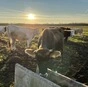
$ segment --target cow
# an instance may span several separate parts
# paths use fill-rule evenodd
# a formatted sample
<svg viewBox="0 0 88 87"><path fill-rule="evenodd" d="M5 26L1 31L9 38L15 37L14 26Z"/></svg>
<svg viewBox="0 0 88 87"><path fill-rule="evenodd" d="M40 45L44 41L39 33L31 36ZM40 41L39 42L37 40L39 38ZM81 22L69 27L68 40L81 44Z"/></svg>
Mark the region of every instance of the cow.
<svg viewBox="0 0 88 87"><path fill-rule="evenodd" d="M63 30L64 39L67 43L68 37L73 37L75 34L75 30L74 30L70 28L61 27L59 28Z"/></svg>
<svg viewBox="0 0 88 87"><path fill-rule="evenodd" d="M16 26L16 25L11 24L7 26L4 28L4 30L7 35L9 39L9 45L11 49L12 50L16 50L16 45L15 47L16 43L15 45L16 41L16 40L21 41L22 41L26 40L27 44L27 47L29 47L30 43L35 35L39 33L37 33L38 31L38 29L28 29Z"/></svg>
<svg viewBox="0 0 88 87"><path fill-rule="evenodd" d="M77 29L73 29L75 30L75 34L78 35L83 36L83 29L81 28Z"/></svg>
<svg viewBox="0 0 88 87"><path fill-rule="evenodd" d="M29 49L25 49L25 53L32 57L37 59L38 63L39 68L40 67L42 66L39 66L39 65L42 61L46 61L53 58L60 58L63 53L63 48L64 38L62 32L61 32L57 29L46 29L44 30L43 30L40 36L38 44L38 49L37 50ZM38 70L38 67L37 68Z"/></svg>

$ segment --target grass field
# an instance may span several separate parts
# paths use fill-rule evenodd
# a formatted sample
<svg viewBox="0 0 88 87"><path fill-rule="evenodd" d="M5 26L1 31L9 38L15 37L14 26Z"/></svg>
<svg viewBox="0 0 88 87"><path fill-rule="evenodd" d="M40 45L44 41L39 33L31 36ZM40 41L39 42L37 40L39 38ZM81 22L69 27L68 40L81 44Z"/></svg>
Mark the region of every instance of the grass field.
<svg viewBox="0 0 88 87"><path fill-rule="evenodd" d="M43 72L47 69L45 68L49 68L60 73L65 75L78 81L83 83L88 84L88 66L87 68L88 64L88 26L64 26L66 27L70 27L74 29L77 28L83 28L84 32L83 33L83 37L77 35L71 38L70 37L67 43L65 41L64 46L64 51L62 61L53 59L54 60L51 60L41 63L41 72ZM24 53L25 47L25 42L19 43L16 44L17 48L17 50L15 51L10 51L7 49L7 45L8 39L9 38L5 37L0 36L0 87L8 87L13 82L14 78L13 75L14 77L14 67L16 66L14 66L16 62L17 62L26 67L29 69L30 69L35 72L36 64L36 59L33 59ZM30 48L37 49L38 36L37 36L32 40ZM37 26L37 28L39 27L40 30L48 26L41 27L41 26ZM12 59L12 57L14 61L12 61L8 62L9 59Z"/></svg>

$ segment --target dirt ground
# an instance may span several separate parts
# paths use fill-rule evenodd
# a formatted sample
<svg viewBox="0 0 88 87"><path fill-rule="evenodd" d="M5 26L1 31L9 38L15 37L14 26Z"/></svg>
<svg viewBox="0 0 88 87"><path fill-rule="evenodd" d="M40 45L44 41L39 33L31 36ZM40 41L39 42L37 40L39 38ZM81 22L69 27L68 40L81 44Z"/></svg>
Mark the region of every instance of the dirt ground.
<svg viewBox="0 0 88 87"><path fill-rule="evenodd" d="M68 42L65 42L64 45L64 51L62 59L62 61L58 60L50 60L46 62L41 63L41 72L43 72L46 68L50 68L51 69L67 76L78 81L88 85L88 36L84 35L83 37L76 36L72 38L69 38ZM8 49L7 48L7 44L8 40L5 38L0 38L0 87L10 87L8 86L14 82L14 76L15 64L18 63L31 70L35 72L37 61L36 63L36 59L32 58L25 54L24 49L25 51L24 44L19 43L18 45L17 43L17 50L15 51L11 51ZM31 42L34 44L37 42L36 38ZM77 40L80 40L76 42L75 42L77 38ZM30 46L33 47L35 46Z"/></svg>

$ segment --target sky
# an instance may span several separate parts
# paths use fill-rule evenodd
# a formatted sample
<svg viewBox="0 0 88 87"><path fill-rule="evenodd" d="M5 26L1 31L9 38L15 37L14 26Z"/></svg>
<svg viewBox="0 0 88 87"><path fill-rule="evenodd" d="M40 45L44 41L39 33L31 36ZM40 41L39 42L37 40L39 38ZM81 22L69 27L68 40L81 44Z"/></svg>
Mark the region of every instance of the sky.
<svg viewBox="0 0 88 87"><path fill-rule="evenodd" d="M37 24L47 24L47 23L51 24L54 23L52 24L67 23L88 23L88 0L0 0L0 23L20 23ZM28 14L33 14L35 15L35 19L33 20L28 19Z"/></svg>

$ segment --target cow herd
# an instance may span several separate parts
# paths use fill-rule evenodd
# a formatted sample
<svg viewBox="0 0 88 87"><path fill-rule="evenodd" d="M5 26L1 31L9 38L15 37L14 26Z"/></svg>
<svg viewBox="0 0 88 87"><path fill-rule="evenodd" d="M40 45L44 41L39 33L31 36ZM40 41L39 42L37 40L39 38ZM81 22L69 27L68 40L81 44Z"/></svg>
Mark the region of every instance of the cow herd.
<svg viewBox="0 0 88 87"><path fill-rule="evenodd" d="M60 58L63 54L63 47L65 40L67 43L68 37L72 37L76 34L78 34L82 35L83 31L83 29L74 29L62 27L58 27L52 28L52 27L45 29L40 33L39 33L39 29L28 29L16 26L17 25L11 25L13 24L9 25L0 30L0 33L3 33L7 35L9 40L9 46L11 49L12 50L16 50L16 40L22 41L26 40L27 45L25 51L25 53L32 57L37 59L38 63L42 61L48 60L54 58ZM35 49L29 49L30 45L30 43L35 35L38 35L39 34L38 45L37 49L38 48L39 49L33 50Z"/></svg>

